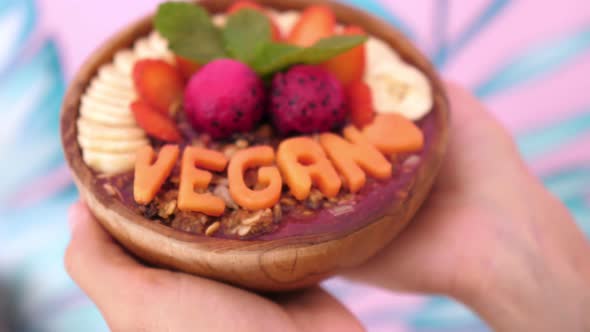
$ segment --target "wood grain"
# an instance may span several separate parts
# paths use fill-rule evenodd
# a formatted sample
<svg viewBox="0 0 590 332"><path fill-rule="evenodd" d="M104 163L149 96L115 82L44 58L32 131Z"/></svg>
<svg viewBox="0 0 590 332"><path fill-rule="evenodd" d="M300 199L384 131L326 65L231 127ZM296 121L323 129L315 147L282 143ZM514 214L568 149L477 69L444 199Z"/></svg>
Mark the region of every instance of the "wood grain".
<svg viewBox="0 0 590 332"><path fill-rule="evenodd" d="M121 202L105 193L99 186L93 173L83 161L77 138L76 124L81 97L100 66L111 61L116 51L131 46L136 39L149 33L152 29L152 17L147 17L135 23L109 40L90 57L78 72L66 95L61 115L61 136L66 158L81 194L97 218L109 233L131 252L150 264L207 277L243 287L261 291L285 291L308 287L335 273L340 269L355 266L367 260L390 242L410 221L427 196L432 186L446 150L449 118L448 102L440 80L430 63L402 34L386 23L362 11L337 3L325 1L325 4L333 8L339 21L345 24L353 23L362 27L371 34L385 41L398 51L402 58L422 70L430 79L435 95L433 115L437 126L426 156L408 190L409 194L403 202L386 207L379 218L364 221L361 228L336 233L300 236L268 241L242 241L211 238L184 233L148 220L126 208ZM258 0L262 4L281 10L294 9L298 10L319 1L305 0ZM227 0L207 0L199 2L213 12L223 11L233 1Z"/></svg>

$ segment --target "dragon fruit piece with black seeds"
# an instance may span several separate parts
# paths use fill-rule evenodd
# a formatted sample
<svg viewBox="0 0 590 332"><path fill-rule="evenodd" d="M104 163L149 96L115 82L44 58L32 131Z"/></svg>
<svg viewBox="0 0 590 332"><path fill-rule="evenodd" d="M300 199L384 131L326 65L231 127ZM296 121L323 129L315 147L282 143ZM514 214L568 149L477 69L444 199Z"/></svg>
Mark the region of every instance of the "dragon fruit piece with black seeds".
<svg viewBox="0 0 590 332"><path fill-rule="evenodd" d="M263 115L266 95L264 84L257 74L246 65L238 61L227 59L222 59L211 62L205 66L191 78L186 88L184 96L184 106L187 118L195 130L208 134L214 139L223 139L231 137L235 133L252 131Z"/></svg>
<svg viewBox="0 0 590 332"><path fill-rule="evenodd" d="M273 80L270 108L273 124L282 135L295 134L308 134L329 131L341 127L345 122L348 111L345 94L343 87L336 77L320 67L308 65L298 65L286 72L277 74Z"/></svg>

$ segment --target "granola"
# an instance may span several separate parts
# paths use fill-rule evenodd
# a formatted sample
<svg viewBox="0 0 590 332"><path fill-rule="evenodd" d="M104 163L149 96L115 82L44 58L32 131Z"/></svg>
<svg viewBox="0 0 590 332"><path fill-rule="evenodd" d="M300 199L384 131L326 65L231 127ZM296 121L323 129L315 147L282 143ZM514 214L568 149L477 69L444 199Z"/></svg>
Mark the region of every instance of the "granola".
<svg viewBox="0 0 590 332"><path fill-rule="evenodd" d="M283 219L287 216L300 220L306 220L325 210L335 216L352 212L355 202L359 199L358 194L353 194L343 188L336 197L325 197L319 189L313 188L307 200L299 201L290 194L288 187L284 186L282 195L278 203L272 208L259 211L249 211L239 207L233 200L229 191L227 177L220 173L214 173L209 189L198 189L199 193L208 191L224 200L227 211L220 217L216 218L200 213L179 211L177 206L180 165L177 165L172 175L165 183L155 199L147 205L139 205L133 201L133 173L129 172L118 176L101 178L104 190L110 195L118 198L146 218L184 232L209 236L224 237L252 238L261 235L270 233L282 226ZM256 132L239 135L233 140L225 142L213 141L205 135L196 136L190 141L191 145L197 145L215 149L229 154L254 145L267 144L277 147L279 140L272 136L272 128L264 124ZM406 173L415 168L420 162L420 157L416 155L394 155L389 158L396 169ZM253 189L262 189L258 181L258 171L250 168L243 176L247 186ZM182 111L177 116L182 124ZM397 197L404 198L404 193L398 193ZM161 142L153 141L157 147ZM376 181L368 178L368 183Z"/></svg>

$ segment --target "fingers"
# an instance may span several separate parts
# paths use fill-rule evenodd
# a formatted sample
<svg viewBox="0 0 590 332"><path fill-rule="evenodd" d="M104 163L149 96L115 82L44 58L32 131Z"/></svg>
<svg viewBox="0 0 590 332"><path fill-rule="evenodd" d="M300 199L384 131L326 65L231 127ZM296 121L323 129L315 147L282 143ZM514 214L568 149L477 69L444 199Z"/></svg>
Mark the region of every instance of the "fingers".
<svg viewBox="0 0 590 332"><path fill-rule="evenodd" d="M444 191L451 189L455 190L464 186L476 187L484 180L500 174L504 175L508 172L513 171L515 166L522 167L522 163L513 139L508 132L486 107L468 91L453 83L448 83L446 87L451 109L451 125L449 131L449 145L436 187Z"/></svg>
<svg viewBox="0 0 590 332"><path fill-rule="evenodd" d="M353 314L331 295L319 287L316 287L304 292L282 295L276 298L276 299L285 309L292 318L300 331L312 331L325 332L334 331L350 332L365 331L360 323L353 315Z"/></svg>
<svg viewBox="0 0 590 332"><path fill-rule="evenodd" d="M144 267L125 252L96 221L84 204L78 203L71 208L69 219L72 229L72 238L66 252L65 262L66 268L73 279L97 305L112 330L119 331L137 330L154 331L170 330L177 331L191 331L195 329L195 320L199 323L198 327L208 331L259 330L271 330L294 331L292 324L304 331L363 331L362 327L350 312L331 296L319 288L300 294L280 297L285 311L268 301L251 293L209 280L172 272Z"/></svg>
<svg viewBox="0 0 590 332"><path fill-rule="evenodd" d="M457 118L456 124L460 124L466 121L475 121L485 115L490 114L486 108L472 93L462 86L453 82L445 82L445 87L451 108L451 118ZM486 116L486 120L490 118Z"/></svg>
<svg viewBox="0 0 590 332"><path fill-rule="evenodd" d="M72 237L65 256L65 265L68 272L73 279L82 289L97 305L111 326L121 324L112 320L122 315L112 315L112 313L128 313L129 309L141 301L137 295L142 293L138 291L145 282L143 278L150 270L142 266L124 251L110 236L92 216L84 203L77 203L70 209L69 220L72 230Z"/></svg>
<svg viewBox="0 0 590 332"><path fill-rule="evenodd" d="M66 269L77 283L92 296L96 295L100 297L105 293L110 293L114 289L108 284L117 282L123 277L127 277L132 272L142 267L120 247L93 217L84 203L78 203L71 207L69 215L69 221L72 228L72 237L66 252L65 261ZM95 282L99 277L102 282Z"/></svg>
<svg viewBox="0 0 590 332"><path fill-rule="evenodd" d="M349 272L349 276L371 284L391 289L432 293L447 292L455 287L456 279L447 278L456 262L457 255L445 254L452 252L462 256L461 242L454 234L461 232L468 235L473 230L459 229L455 222L460 218L459 213L465 209L474 206L481 197L508 195L505 188L514 185L516 176L522 173L514 170L519 158L510 136L477 99L467 91L454 84L448 84L447 88L451 109L451 127L449 131L449 146L435 186L418 214L407 228L386 248L364 265Z"/></svg>

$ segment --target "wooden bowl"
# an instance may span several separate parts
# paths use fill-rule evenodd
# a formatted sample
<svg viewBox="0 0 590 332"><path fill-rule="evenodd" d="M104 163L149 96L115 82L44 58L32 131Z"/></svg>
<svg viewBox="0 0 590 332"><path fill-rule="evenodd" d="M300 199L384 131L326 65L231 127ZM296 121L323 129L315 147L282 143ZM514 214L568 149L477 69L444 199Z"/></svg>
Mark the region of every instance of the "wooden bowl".
<svg viewBox="0 0 590 332"><path fill-rule="evenodd" d="M402 201L397 201L386 207L380 217L365 221L355 229L340 232L292 237L275 240L240 241L197 236L181 232L146 219L127 208L119 201L102 191L93 173L83 160L77 138L76 120L78 116L81 97L100 66L111 61L116 51L131 46L136 39L149 33L152 29L152 17L147 17L133 24L110 39L91 56L76 75L66 95L61 115L61 135L66 157L81 195L103 227L126 248L147 263L214 279L258 291L285 291L303 288L317 283L344 268L355 266L365 261L384 247L408 224L423 202L432 186L441 164L447 143L447 131L449 119L448 102L440 80L430 63L403 35L388 24L362 11L334 2L324 2L332 8L341 23L359 25L369 33L385 41L398 51L403 59L423 71L431 82L434 93L434 109L430 116L434 117L434 131L423 153L424 157L414 179L408 184L407 197ZM258 0L264 5L281 10L299 10L318 2L310 0ZM231 4L232 0L207 0L199 2L213 13L224 11Z"/></svg>

